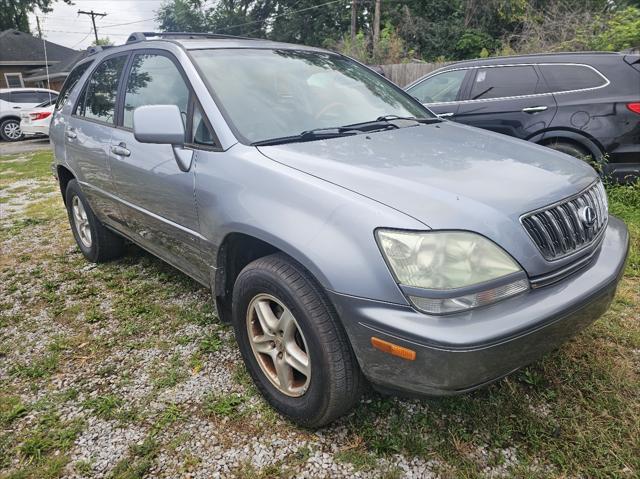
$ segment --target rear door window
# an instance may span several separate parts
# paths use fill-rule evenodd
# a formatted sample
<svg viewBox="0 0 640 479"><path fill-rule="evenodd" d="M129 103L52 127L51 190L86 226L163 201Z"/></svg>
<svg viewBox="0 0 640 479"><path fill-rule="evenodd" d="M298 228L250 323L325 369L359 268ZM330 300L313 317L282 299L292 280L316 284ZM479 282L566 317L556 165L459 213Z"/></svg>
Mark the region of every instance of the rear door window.
<svg viewBox="0 0 640 479"><path fill-rule="evenodd" d="M467 70L457 70L438 74L426 79L408 90L408 93L418 99L421 103L426 103L451 102L456 100L466 74Z"/></svg>
<svg viewBox="0 0 640 479"><path fill-rule="evenodd" d="M66 103L73 89L87 69L93 62L85 62L75 67L67 77L60 92L55 106L56 110L60 110Z"/></svg>
<svg viewBox="0 0 640 479"><path fill-rule="evenodd" d="M15 91L11 92L10 101L13 103L41 103L45 98L41 97L43 92L41 92L30 90L25 90L23 91Z"/></svg>
<svg viewBox="0 0 640 479"><path fill-rule="evenodd" d="M473 83L470 95L470 100L510 97L528 95L539 93L543 90L543 84L540 80L533 66L525 65L521 66L508 66L481 68L477 70Z"/></svg>
<svg viewBox="0 0 640 479"><path fill-rule="evenodd" d="M101 63L92 74L78 103L76 110L77 115L90 119L112 124L115 122L116 95L120 77L126 61L126 55L109 58Z"/></svg>
<svg viewBox="0 0 640 479"><path fill-rule="evenodd" d="M607 81L603 76L593 69L584 65L538 65L547 84L548 91L553 92L559 92L595 88L605 85Z"/></svg>
<svg viewBox="0 0 640 479"><path fill-rule="evenodd" d="M189 89L179 70L170 58L164 55L146 54L136 54L133 58L131 69L128 77L124 105L124 113L123 126L133 128L133 112L137 107L147 105L175 105L179 108L186 124L189 99Z"/></svg>

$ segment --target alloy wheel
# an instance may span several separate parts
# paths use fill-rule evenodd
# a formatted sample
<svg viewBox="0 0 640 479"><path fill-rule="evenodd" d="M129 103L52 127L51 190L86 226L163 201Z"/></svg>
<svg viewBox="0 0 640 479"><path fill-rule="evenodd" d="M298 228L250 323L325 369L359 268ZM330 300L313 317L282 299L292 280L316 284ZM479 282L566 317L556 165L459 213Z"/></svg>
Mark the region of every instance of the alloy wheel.
<svg viewBox="0 0 640 479"><path fill-rule="evenodd" d="M72 213L76 230L83 245L87 248L91 248L92 240L91 231L87 214L83 205L78 196L74 196L72 200Z"/></svg>
<svg viewBox="0 0 640 479"><path fill-rule="evenodd" d="M5 123L3 131L7 138L11 140L17 140L21 137L22 133L20 129L19 123L14 121L10 121Z"/></svg>
<svg viewBox="0 0 640 479"><path fill-rule="evenodd" d="M311 374L311 366L306 341L302 332L291 311L279 300L273 296L266 294L259 294L251 300L247 312L246 323L249 341L253 352L262 371L272 384L283 394L293 397L300 397L305 393L309 385Z"/></svg>

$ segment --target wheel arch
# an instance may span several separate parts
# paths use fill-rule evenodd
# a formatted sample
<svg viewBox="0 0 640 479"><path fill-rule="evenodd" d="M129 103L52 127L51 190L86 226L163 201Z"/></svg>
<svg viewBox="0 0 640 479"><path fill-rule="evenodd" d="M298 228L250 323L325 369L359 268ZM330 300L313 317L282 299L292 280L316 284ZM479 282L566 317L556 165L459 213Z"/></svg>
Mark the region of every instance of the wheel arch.
<svg viewBox="0 0 640 479"><path fill-rule="evenodd" d="M232 231L225 235L218 249L215 260L216 264L214 276L212 280L212 291L220 319L226 322L230 321L232 292L236 280L240 272L250 263L262 257L277 253L282 253L300 264L318 283L322 287L326 287L326 280L310 260L294 247L278 239L257 231L244 232L240 231Z"/></svg>
<svg viewBox="0 0 640 479"><path fill-rule="evenodd" d="M60 190L62 195L63 201L66 206L66 197L65 193L68 184L71 180L76 179L75 175L66 167L62 165L57 165L56 170L57 175L59 183Z"/></svg>
<svg viewBox="0 0 640 479"><path fill-rule="evenodd" d="M584 132L570 129L550 129L536 134L527 140L544 146L554 141L562 141L570 143L585 149L591 154L596 161L601 162L604 157L604 149L600 143L594 138Z"/></svg>
<svg viewBox="0 0 640 479"><path fill-rule="evenodd" d="M18 116L11 114L8 115L1 118L0 119L0 123L2 123L7 120L14 119L12 120L17 120L19 123L21 120L22 119Z"/></svg>

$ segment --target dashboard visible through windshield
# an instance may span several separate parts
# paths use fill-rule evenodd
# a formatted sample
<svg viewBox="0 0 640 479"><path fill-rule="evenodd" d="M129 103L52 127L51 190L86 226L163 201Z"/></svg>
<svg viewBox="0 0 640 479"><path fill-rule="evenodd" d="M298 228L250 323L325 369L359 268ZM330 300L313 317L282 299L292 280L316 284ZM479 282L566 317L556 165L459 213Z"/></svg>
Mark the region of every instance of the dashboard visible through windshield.
<svg viewBox="0 0 640 479"><path fill-rule="evenodd" d="M432 114L420 104L373 72L353 61L339 55L322 52L279 49L207 49L191 51L191 55L201 71L202 77L230 122L246 143L260 143L271 139L292 137L313 130L338 127L374 121L378 118L391 116L406 117L433 118Z"/></svg>

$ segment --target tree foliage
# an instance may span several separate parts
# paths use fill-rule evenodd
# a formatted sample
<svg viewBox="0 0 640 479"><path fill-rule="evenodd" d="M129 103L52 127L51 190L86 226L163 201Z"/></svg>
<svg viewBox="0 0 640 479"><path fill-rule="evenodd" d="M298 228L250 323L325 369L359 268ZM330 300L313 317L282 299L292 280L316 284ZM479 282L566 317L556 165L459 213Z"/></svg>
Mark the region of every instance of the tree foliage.
<svg viewBox="0 0 640 479"><path fill-rule="evenodd" d="M603 50L616 50L640 45L640 0L382 0L382 28L379 42L374 45L372 40L374 0L357 0L357 35L351 38L350 27L352 0L325 1L321 0L221 0L214 2L199 0L168 0L157 16L163 30L184 31L208 31L218 33L249 36L337 49L366 62L385 63L404 61L414 58L425 60L455 60L508 53L598 49Z"/></svg>
<svg viewBox="0 0 640 479"><path fill-rule="evenodd" d="M0 0L0 31L7 29L15 29L23 32L30 33L28 14L33 12L37 9L45 13L51 11L51 6L56 0ZM62 0L66 3L71 4L73 0Z"/></svg>

